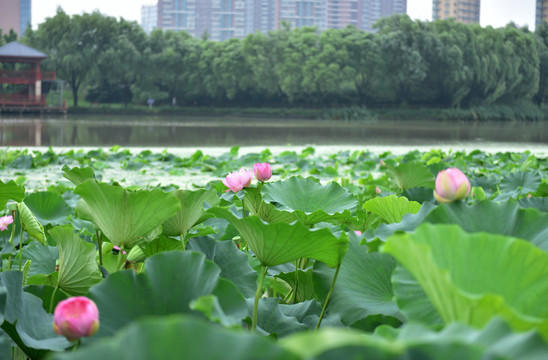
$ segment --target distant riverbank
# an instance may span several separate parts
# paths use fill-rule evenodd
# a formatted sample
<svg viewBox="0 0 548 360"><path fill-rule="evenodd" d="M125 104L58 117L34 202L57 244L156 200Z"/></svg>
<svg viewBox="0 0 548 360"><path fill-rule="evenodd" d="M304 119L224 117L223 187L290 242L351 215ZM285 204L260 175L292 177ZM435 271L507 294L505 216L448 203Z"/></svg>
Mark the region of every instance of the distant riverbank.
<svg viewBox="0 0 548 360"><path fill-rule="evenodd" d="M99 114L112 115L163 115L182 116L188 115L195 116L226 116L280 118L311 119L354 121L381 120L447 120L470 121L543 121L548 119L548 107L544 106L540 107L533 105L497 105L457 109L418 107L378 108L372 109L364 107L316 108L237 108L233 107L165 106L152 107L136 105L124 106L120 104L96 104L87 106L71 107L67 110L69 115L95 115Z"/></svg>

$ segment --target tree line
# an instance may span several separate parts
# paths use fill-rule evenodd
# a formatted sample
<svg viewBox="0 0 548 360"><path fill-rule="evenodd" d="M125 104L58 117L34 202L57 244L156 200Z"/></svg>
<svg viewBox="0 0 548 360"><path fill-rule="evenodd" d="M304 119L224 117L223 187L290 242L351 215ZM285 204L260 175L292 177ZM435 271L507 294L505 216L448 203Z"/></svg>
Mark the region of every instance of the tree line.
<svg viewBox="0 0 548 360"><path fill-rule="evenodd" d="M105 16L97 12L71 16L59 9L54 17L48 18L35 30L29 29L21 41L50 55L43 63L44 70L53 70L71 86L76 107L80 90L85 87L89 102L144 103L151 98L158 104L174 104L186 106L306 106L310 107L343 106L387 107L408 106L424 106L444 108L463 108L496 104L531 103L542 104L548 100L548 24L540 25L535 32L510 24L503 28L482 27L444 20L430 22L414 21L404 14L382 19L376 24L377 32L369 33L350 27L320 32L310 27L291 29L287 26L275 32L250 34L246 38L217 42L195 38L184 32L163 31L157 28L148 36L137 23Z"/></svg>

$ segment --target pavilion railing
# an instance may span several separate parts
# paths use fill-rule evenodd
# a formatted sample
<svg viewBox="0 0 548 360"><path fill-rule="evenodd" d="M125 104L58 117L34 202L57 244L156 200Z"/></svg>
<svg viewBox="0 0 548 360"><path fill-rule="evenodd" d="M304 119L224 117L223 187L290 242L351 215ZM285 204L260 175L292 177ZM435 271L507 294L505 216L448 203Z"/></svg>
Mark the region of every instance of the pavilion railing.
<svg viewBox="0 0 548 360"><path fill-rule="evenodd" d="M17 94L0 94L0 107L3 106L46 106L46 98L44 94L36 96L37 95Z"/></svg>
<svg viewBox="0 0 548 360"><path fill-rule="evenodd" d="M37 72L32 70L0 70L0 83L33 83L37 78ZM55 80L56 76L55 72L40 72L41 80Z"/></svg>

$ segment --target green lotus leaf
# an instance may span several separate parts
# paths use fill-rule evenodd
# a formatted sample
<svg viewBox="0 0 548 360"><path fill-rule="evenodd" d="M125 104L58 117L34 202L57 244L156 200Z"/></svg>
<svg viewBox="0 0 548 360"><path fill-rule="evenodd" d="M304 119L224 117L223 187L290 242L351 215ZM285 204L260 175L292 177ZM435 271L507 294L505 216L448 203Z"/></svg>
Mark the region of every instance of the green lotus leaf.
<svg viewBox="0 0 548 360"><path fill-rule="evenodd" d="M394 344L387 340L380 338L376 338L353 329L339 328L323 328L316 332L301 332L285 337L279 341L279 345L283 348L299 356L300 359L320 359L323 353L325 359L402 359L397 355L403 355L404 351L403 346ZM359 353L359 356L348 356L348 351L345 347L353 347L353 351Z"/></svg>
<svg viewBox="0 0 548 360"><path fill-rule="evenodd" d="M319 305L316 308L315 316L312 316L313 324L308 325L304 323L304 319L299 319L293 314L287 314L282 311L282 304L280 304L276 298L269 297L260 299L258 309L258 320L257 329L262 332L280 338L296 332L303 331L313 328L319 317L321 309L320 303L314 302ZM284 306L286 309L290 307L296 308L299 313L308 308L308 302ZM248 299L248 303L249 311L252 312L253 299Z"/></svg>
<svg viewBox="0 0 548 360"><path fill-rule="evenodd" d="M11 343L8 337L1 337L0 340L0 358L5 359L9 359L12 355L13 352Z"/></svg>
<svg viewBox="0 0 548 360"><path fill-rule="evenodd" d="M313 272L311 268L304 271L299 269L297 272L293 271L294 272L281 273L275 276L275 277L284 281L296 292L295 297L295 302L302 302L308 300L312 300L314 297L314 293Z"/></svg>
<svg viewBox="0 0 548 360"><path fill-rule="evenodd" d="M243 319L248 315L248 311L243 302L241 294L231 281L220 277L219 281L213 293L202 296L192 301L189 305L190 309L202 312L209 320L220 323L226 327L240 327Z"/></svg>
<svg viewBox="0 0 548 360"><path fill-rule="evenodd" d="M375 229L366 230L366 236L367 240L371 241L377 238L383 241L387 239L391 235L398 231L408 232L412 231L423 222L425 217L437 206L428 202L423 204L420 209L416 214L410 213L403 215L401 222L389 224L382 223Z"/></svg>
<svg viewBox="0 0 548 360"><path fill-rule="evenodd" d="M44 247L47 243L47 240L44 231L43 227L31 211L23 202L17 204L19 215L22 223L23 229L26 232L33 238L39 241Z"/></svg>
<svg viewBox="0 0 548 360"><path fill-rule="evenodd" d="M6 183L0 181L0 210L4 209L9 200L13 200L16 202L21 202L25 197L25 187L18 185L12 180Z"/></svg>
<svg viewBox="0 0 548 360"><path fill-rule="evenodd" d="M48 312L51 306L51 302L53 301L54 305L61 301L66 299L71 296L60 290L53 287L57 284L56 280L54 286L44 285L24 285L24 291L30 293L34 295L42 300L42 307Z"/></svg>
<svg viewBox="0 0 548 360"><path fill-rule="evenodd" d="M63 225L68 223L67 216L71 214L72 210L65 201L62 196L56 193L44 191L45 192L36 192L27 196L24 201L25 205L29 208L36 218L43 226L52 225Z"/></svg>
<svg viewBox="0 0 548 360"><path fill-rule="evenodd" d="M249 211L251 215L256 215L268 223L282 222L290 223L296 220L296 217L290 212L277 209L275 205L264 201L259 189L255 187L256 188L247 188L245 191L245 196L243 200L245 207L245 209Z"/></svg>
<svg viewBox="0 0 548 360"><path fill-rule="evenodd" d="M490 233L516 237L527 240L542 249L548 251L548 213L544 213L532 208L528 209L519 208L516 200L511 200L503 203L489 201L483 201L470 206L466 205L462 202L440 205L426 216L424 220L426 222L438 224L442 223L447 224L457 224L468 233L481 232L486 232Z"/></svg>
<svg viewBox="0 0 548 360"><path fill-rule="evenodd" d="M500 184L500 188L501 192L509 197L514 197L521 196L536 192L541 182L541 176L536 172L515 172L508 175L502 180Z"/></svg>
<svg viewBox="0 0 548 360"><path fill-rule="evenodd" d="M542 212L548 212L548 197L543 197L541 198L537 197L533 197L531 198L523 198L519 200L518 201L518 206L522 208L534 208Z"/></svg>
<svg viewBox="0 0 548 360"><path fill-rule="evenodd" d="M257 288L257 273L250 266L247 254L239 250L232 241L216 241L207 237L190 239L187 249L197 251L204 253L208 259L216 263L221 270L221 276L232 281L244 296L247 298L254 296Z"/></svg>
<svg viewBox="0 0 548 360"><path fill-rule="evenodd" d="M344 232L338 239L326 228L311 230L302 223L296 222L291 224L283 223L276 223L270 224L264 223L258 216L252 216L241 219L235 217L229 210L222 208L213 208L209 211L217 216L228 220L238 231L263 266L271 266L278 265L301 258L310 258L324 262L331 267L335 267L342 261L348 245L348 238Z"/></svg>
<svg viewBox="0 0 548 360"><path fill-rule="evenodd" d="M63 176L70 181L75 185L79 185L89 179L94 179L95 173L94 169L90 167L82 167L84 168L75 167L71 169L66 165L62 166Z"/></svg>
<svg viewBox="0 0 548 360"><path fill-rule="evenodd" d="M150 257L159 253L169 251L174 251L183 250L182 242L179 240L163 236L157 238L152 241L143 243L138 246L142 251L146 257Z"/></svg>
<svg viewBox="0 0 548 360"><path fill-rule="evenodd" d="M179 201L174 195L166 193L159 189L148 191L142 190L131 192L119 187L97 182L93 180L87 180L75 188L74 192L82 197L77 206L77 212L80 218L93 222L106 236L112 243L120 247L129 248L142 242L144 237L151 233L163 222L174 215L181 207Z"/></svg>
<svg viewBox="0 0 548 360"><path fill-rule="evenodd" d="M290 212L300 221L305 224L310 225L323 221L334 219L345 221L351 216L351 212L355 210L358 204L356 198L343 189L338 183L332 182L326 185L322 185L310 178L291 177L289 180L266 183L262 188L263 201L275 204L277 209Z"/></svg>
<svg viewBox="0 0 548 360"><path fill-rule="evenodd" d="M94 244L83 241L74 231L73 226L58 226L48 231L56 242L59 250L59 271L58 284L59 288L71 295L84 295L88 292L89 288L102 280L102 276L96 261L96 249Z"/></svg>
<svg viewBox="0 0 548 360"><path fill-rule="evenodd" d="M215 295L219 300L220 306L228 317L247 315L247 307L245 301L241 295L236 299L237 291L232 283L220 282L220 270L218 266L205 258L204 254L191 251L162 252L145 260L145 269L143 273L137 274L129 269L110 274L105 280L90 289L89 297L94 300L99 309L101 326L95 337L111 336L124 326L141 317L149 315L166 315L178 313L192 313L189 303L206 295ZM224 299L218 291L230 292L231 296Z"/></svg>
<svg viewBox="0 0 548 360"><path fill-rule="evenodd" d="M59 256L59 252L57 247L50 246L46 246L46 247L38 243L34 242L29 245L23 248L23 261L28 260L32 260L30 270L28 275L31 276L39 274L50 274L55 272L56 265L56 261Z"/></svg>
<svg viewBox="0 0 548 360"><path fill-rule="evenodd" d="M548 339L548 308L544 305L544 299L548 298L548 254L526 241L520 239L485 233L469 234L456 225L441 225L423 224L412 234L397 234L390 237L384 247L384 251L393 255L417 280L445 323L456 321L478 328L482 327L494 317L499 316L506 320L515 331L525 331L536 328L543 338Z"/></svg>
<svg viewBox="0 0 548 360"><path fill-rule="evenodd" d="M7 163L7 167L15 169L31 169L33 165L33 158L32 156L27 154L25 149L25 153L20 153L17 157L13 159L13 161L8 164Z"/></svg>
<svg viewBox="0 0 548 360"><path fill-rule="evenodd" d="M47 354L47 350L61 351L73 345L63 337L56 334L52 328L53 320L53 315L48 313L43 309L41 300L34 295L23 291L23 274L19 271L0 272L0 318L3 322L1 327L22 350L32 359L38 359L42 358Z"/></svg>
<svg viewBox="0 0 548 360"><path fill-rule="evenodd" d="M392 276L392 282L395 299L398 307L408 321L414 321L433 326L439 326L443 325L443 321L435 307L432 304L424 291L415 278L411 275L407 269L400 264L398 264L395 269Z"/></svg>
<svg viewBox="0 0 548 360"><path fill-rule="evenodd" d="M368 201L363 205L363 209L379 216L386 223L399 223L402 219L403 215L410 213L415 214L419 211L421 206L419 202L411 201L404 197L398 197L395 195L390 195L390 196L375 198Z"/></svg>
<svg viewBox="0 0 548 360"><path fill-rule="evenodd" d="M56 353L52 358L58 360L118 359L124 360L135 359L212 359L235 360L297 360L296 356L287 351L282 349L275 343L268 339L258 335L240 331L226 329L207 322L190 315L182 315L178 314L164 317L152 317L135 321L111 338L106 338L72 353Z"/></svg>
<svg viewBox="0 0 548 360"><path fill-rule="evenodd" d="M294 304L279 304L279 311L285 316L294 317L298 323L302 323L310 329L313 330L317 325L322 308L322 305L316 300L308 300L303 302ZM333 315L328 313L324 317L322 322L323 326L343 327L340 318L337 314ZM263 324L258 323L263 326L265 325Z"/></svg>
<svg viewBox="0 0 548 360"><path fill-rule="evenodd" d="M423 187L415 187L410 189L409 189L402 192L402 196L405 196L408 200L417 202L421 204L428 202L434 202L435 200L433 196L433 191L431 188Z"/></svg>
<svg viewBox="0 0 548 360"><path fill-rule="evenodd" d="M396 265L395 259L386 254L374 253L368 253L367 246L361 245L357 239L350 239L348 251L342 263L328 309L329 314L335 314L340 316L342 322L348 326L359 320L371 315L381 314L394 317L403 320L403 316L399 311L394 299L391 281L392 273ZM314 286L317 294L321 299L325 299L335 272L320 263L314 263Z"/></svg>
<svg viewBox="0 0 548 360"><path fill-rule="evenodd" d="M303 332L288 336L279 341L280 346L297 355L302 359L320 359L324 360L351 359L392 359L396 360L415 359L439 359L450 360L473 359L503 359L526 360L540 360L545 359L548 347L541 337L533 331L519 334L514 333L501 319L495 319L482 329L477 330L458 323L452 323L438 333L421 324L413 323L407 324L398 329L387 326L383 326L377 329L373 335L367 334L351 329L331 328L321 329L317 332Z"/></svg>
<svg viewBox="0 0 548 360"><path fill-rule="evenodd" d="M434 177L429 169L424 164L417 162L408 162L395 167L388 165L386 172L393 183L403 191L416 187L423 187L434 188Z"/></svg>
<svg viewBox="0 0 548 360"><path fill-rule="evenodd" d="M180 236L184 238L190 228L206 219L204 208L204 202L207 202L211 206L217 206L219 203L219 198L213 188L209 190L198 190L194 191L186 190L179 190L172 192L180 202L181 208L176 214L165 221L162 225L163 231L163 235L170 236Z"/></svg>

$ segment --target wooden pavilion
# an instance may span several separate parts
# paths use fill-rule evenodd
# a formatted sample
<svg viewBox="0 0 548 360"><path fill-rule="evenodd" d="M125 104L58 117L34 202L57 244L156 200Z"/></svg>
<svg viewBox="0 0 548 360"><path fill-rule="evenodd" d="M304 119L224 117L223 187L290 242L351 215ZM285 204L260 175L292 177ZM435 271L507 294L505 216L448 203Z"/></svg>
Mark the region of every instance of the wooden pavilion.
<svg viewBox="0 0 548 360"><path fill-rule="evenodd" d="M23 108L36 109L44 109L47 107L46 100L42 85L44 80L55 80L56 76L55 72L42 72L40 68L40 62L49 56L44 53L15 41L0 47L0 63L5 66L0 67L0 111L3 109L19 109ZM17 70L15 65L9 65L10 63L17 64L29 64L26 70ZM20 85L7 88L2 84L7 84Z"/></svg>

